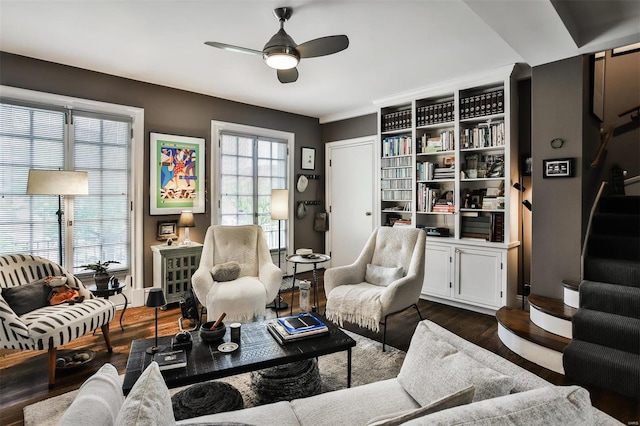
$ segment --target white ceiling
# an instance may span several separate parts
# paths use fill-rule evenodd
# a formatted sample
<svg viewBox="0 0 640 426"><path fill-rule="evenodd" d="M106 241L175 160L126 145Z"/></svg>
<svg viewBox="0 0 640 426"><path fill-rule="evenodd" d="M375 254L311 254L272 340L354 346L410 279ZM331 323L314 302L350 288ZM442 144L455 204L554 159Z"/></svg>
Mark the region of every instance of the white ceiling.
<svg viewBox="0 0 640 426"><path fill-rule="evenodd" d="M411 0L352 0L332 1L308 0L156 1L152 0L68 1L0 0L0 50L95 71L318 118L322 123L375 111L373 101L435 84L440 82L515 63L524 63L533 66L640 41L640 2L636 0L549 1L545 0ZM296 83L279 84L274 70L267 67L259 56L243 55L206 46L204 41L217 41L259 50L279 28L272 9L283 6L293 7L293 15L284 28L298 44L326 35L345 34L351 39L349 49L330 56L303 59L298 68L300 76Z"/></svg>

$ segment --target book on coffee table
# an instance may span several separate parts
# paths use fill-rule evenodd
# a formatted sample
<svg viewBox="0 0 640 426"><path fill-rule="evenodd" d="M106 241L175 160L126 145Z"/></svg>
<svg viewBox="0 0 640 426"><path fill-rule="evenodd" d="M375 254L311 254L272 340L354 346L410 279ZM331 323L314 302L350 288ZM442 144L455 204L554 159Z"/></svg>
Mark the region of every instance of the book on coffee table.
<svg viewBox="0 0 640 426"><path fill-rule="evenodd" d="M279 318L277 320L280 325L290 334L294 334L307 333L313 331L328 331L327 327L323 322L313 315L308 313L303 313L295 315Z"/></svg>
<svg viewBox="0 0 640 426"><path fill-rule="evenodd" d="M160 370L167 370L185 367L187 366L187 356L185 350L174 350L176 351L164 352L160 352L153 355L153 360L157 362Z"/></svg>
<svg viewBox="0 0 640 426"><path fill-rule="evenodd" d="M303 332L293 333L289 333L286 328L281 325L279 321L273 320L267 324L267 329L280 344L285 344L291 342L309 338L316 337L327 334L329 331L327 327L321 328L317 328L313 330L308 330Z"/></svg>

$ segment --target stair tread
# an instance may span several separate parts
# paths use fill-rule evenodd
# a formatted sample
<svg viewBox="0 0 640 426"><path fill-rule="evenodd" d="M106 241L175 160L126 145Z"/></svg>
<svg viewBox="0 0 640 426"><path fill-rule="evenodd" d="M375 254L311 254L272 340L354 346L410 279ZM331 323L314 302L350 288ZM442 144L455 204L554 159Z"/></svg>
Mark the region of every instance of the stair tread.
<svg viewBox="0 0 640 426"><path fill-rule="evenodd" d="M565 304L563 300L532 294L527 297L530 305L545 313L561 319L570 321L573 316L577 311L577 309Z"/></svg>
<svg viewBox="0 0 640 426"><path fill-rule="evenodd" d="M562 280L562 286L566 288L574 291L578 291L578 290L580 283L581 282L570 280Z"/></svg>
<svg viewBox="0 0 640 426"><path fill-rule="evenodd" d="M549 332L535 325L531 320L528 312L520 309L511 308L506 306L499 309L496 313L496 317L499 323L513 333L522 338L537 344L559 352L563 352L564 348L569 344L571 340Z"/></svg>

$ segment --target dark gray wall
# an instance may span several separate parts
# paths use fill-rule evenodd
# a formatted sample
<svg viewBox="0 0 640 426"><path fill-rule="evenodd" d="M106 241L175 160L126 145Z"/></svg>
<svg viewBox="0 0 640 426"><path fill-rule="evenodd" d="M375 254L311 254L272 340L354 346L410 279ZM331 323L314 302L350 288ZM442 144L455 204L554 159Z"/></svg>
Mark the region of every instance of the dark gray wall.
<svg viewBox="0 0 640 426"><path fill-rule="evenodd" d="M629 114L618 118L619 114L640 105L640 52L636 52L613 57L609 49L606 53L605 64L605 77L604 120L602 124L603 129L623 125L631 121ZM603 169L606 177L612 165L617 164L627 171L629 177L640 175L640 128L634 130L612 138L608 147Z"/></svg>
<svg viewBox="0 0 640 426"><path fill-rule="evenodd" d="M374 135L377 135L377 113L367 115L338 121L327 123L321 125L321 136L323 143L338 141Z"/></svg>
<svg viewBox="0 0 640 426"><path fill-rule="evenodd" d="M149 216L149 132L156 132L204 138L206 142L206 165L208 194L211 194L209 170L211 162L210 138L211 134L211 120L225 121L295 133L296 145L293 155L296 174L301 172L301 146L316 148L316 170L304 172L324 175L324 148L318 119L254 106L189 92L127 79L16 55L0 51L0 84L4 85L80 98L144 108L145 112L144 132L145 136L145 155L139 166L144 168L144 196L143 200L144 222L144 274L146 287L152 285L152 259L150 245L156 244L156 222L163 220L177 220L177 216ZM309 214L304 220L297 220L294 214L290 220L294 228L295 242L293 247L308 247L320 252L324 252L324 234L312 230L313 214ZM207 205L206 214L196 214L196 228L191 230L191 240L203 241L205 232L211 221L211 211ZM304 195L308 195L318 184L312 183ZM320 187L318 196L324 198L324 190ZM299 193L294 192L296 200L302 199Z"/></svg>

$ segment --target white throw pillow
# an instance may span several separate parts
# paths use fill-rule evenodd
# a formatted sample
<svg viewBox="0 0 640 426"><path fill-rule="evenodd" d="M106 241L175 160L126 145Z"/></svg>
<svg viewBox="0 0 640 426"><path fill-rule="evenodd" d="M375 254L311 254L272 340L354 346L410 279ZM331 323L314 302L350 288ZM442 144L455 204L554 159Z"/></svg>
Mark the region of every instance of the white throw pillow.
<svg viewBox="0 0 640 426"><path fill-rule="evenodd" d="M458 351L454 346L438 338L428 327L425 323L421 322L416 329L413 336L404 362L397 378L402 386L422 407L445 396L472 385L476 388L473 402L509 394L515 385L512 378L487 367L463 353Z"/></svg>
<svg viewBox="0 0 640 426"><path fill-rule="evenodd" d="M403 412L390 414L385 416L380 416L370 420L366 426L399 426L410 420L425 416L442 410L446 410L450 408L471 403L474 393L474 386L469 387L440 399L426 406L411 410L407 410Z"/></svg>
<svg viewBox="0 0 640 426"><path fill-rule="evenodd" d="M241 270L239 263L235 261L230 261L223 263L214 265L211 270L211 274L214 280L220 282L232 281L238 278Z"/></svg>
<svg viewBox="0 0 640 426"><path fill-rule="evenodd" d="M365 277L365 281L372 284L383 286L387 286L393 282L403 277L403 267L387 267L376 265L371 264L367 264L366 267Z"/></svg>
<svg viewBox="0 0 640 426"><path fill-rule="evenodd" d="M143 426L152 425L156 426L171 425L175 424L171 398L169 391L159 369L158 364L154 361L143 372L134 385L126 399L115 422L116 425L128 426L137 425Z"/></svg>
<svg viewBox="0 0 640 426"><path fill-rule="evenodd" d="M595 424L589 393L584 389L577 386L549 386L532 390L456 407L409 421L404 425L427 425L431 426L462 425L510 426L515 425L538 426L558 425L567 426L587 426Z"/></svg>
<svg viewBox="0 0 640 426"><path fill-rule="evenodd" d="M107 362L93 375L86 380L80 388L78 393L72 403L64 413L58 424L64 426L79 426L92 425L96 426L105 425L113 425L125 400L116 368Z"/></svg>

